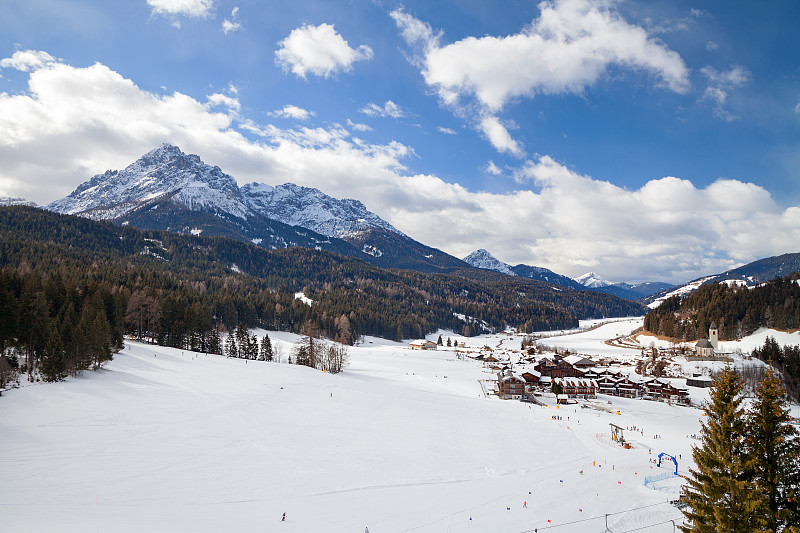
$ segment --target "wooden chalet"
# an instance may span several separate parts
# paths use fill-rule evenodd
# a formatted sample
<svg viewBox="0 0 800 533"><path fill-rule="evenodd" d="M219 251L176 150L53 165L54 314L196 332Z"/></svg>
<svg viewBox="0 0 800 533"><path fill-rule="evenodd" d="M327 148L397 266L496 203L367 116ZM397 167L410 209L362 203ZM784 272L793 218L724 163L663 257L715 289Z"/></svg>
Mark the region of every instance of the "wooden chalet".
<svg viewBox="0 0 800 533"><path fill-rule="evenodd" d="M697 374L690 378L687 378L686 383L687 386L703 388L711 387L713 382L713 378L706 376L702 376Z"/></svg>
<svg viewBox="0 0 800 533"><path fill-rule="evenodd" d="M501 373L498 373L498 396L502 399L514 399L518 400L522 398L525 393L526 382L523 378L510 372Z"/></svg>
<svg viewBox="0 0 800 533"><path fill-rule="evenodd" d="M671 403L675 403L687 405L690 403L690 396L687 388L674 385L670 382L668 382L662 386L661 393L661 400Z"/></svg>
<svg viewBox="0 0 800 533"><path fill-rule="evenodd" d="M538 371L543 376L548 376L552 378L577 377L583 377L583 373L572 365L559 357L553 359L545 358L541 358L538 363L534 366L534 370Z"/></svg>
<svg viewBox="0 0 800 533"><path fill-rule="evenodd" d="M553 385L559 384L561 388L561 393L566 395L570 398L591 399L596 398L599 388L597 381L595 380L583 378L553 378Z"/></svg>
<svg viewBox="0 0 800 533"><path fill-rule="evenodd" d="M527 385L532 386L539 385L541 377L540 373L536 371L524 372L521 376L525 381Z"/></svg>
<svg viewBox="0 0 800 533"><path fill-rule="evenodd" d="M579 355L570 355L563 358L563 360L573 366L574 368L586 371L588 369L596 366L596 363L590 359Z"/></svg>
<svg viewBox="0 0 800 533"><path fill-rule="evenodd" d="M437 344L429 340L421 339L419 340L415 340L410 343L410 348L413 350L437 350Z"/></svg>
<svg viewBox="0 0 800 533"><path fill-rule="evenodd" d="M616 382L617 396L628 398L638 398L640 395L640 381L628 375L621 378Z"/></svg>
<svg viewBox="0 0 800 533"><path fill-rule="evenodd" d="M598 386L598 391L600 394L613 395L617 395L617 384L619 379L608 374L598 376L595 381L597 382Z"/></svg>

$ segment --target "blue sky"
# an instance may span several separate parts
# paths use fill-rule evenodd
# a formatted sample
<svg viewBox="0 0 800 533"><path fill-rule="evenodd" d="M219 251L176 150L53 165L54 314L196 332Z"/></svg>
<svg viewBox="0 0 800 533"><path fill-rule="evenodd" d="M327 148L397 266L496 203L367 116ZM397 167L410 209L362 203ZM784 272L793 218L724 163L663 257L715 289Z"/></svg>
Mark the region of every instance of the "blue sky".
<svg viewBox="0 0 800 533"><path fill-rule="evenodd" d="M45 204L64 196L94 174L123 167L162 142L171 142L232 174L239 182L294 183L316 187L335 197L353 197L412 237L460 257L484 247L506 263L543 266L574 277L592 269L610 280L681 282L767 256L800 251L800 41L796 29L800 8L798 2L662 2L562 0L549 2L421 1L314 1L132 0L125 2L50 0L5 0L0 7L0 193Z"/></svg>

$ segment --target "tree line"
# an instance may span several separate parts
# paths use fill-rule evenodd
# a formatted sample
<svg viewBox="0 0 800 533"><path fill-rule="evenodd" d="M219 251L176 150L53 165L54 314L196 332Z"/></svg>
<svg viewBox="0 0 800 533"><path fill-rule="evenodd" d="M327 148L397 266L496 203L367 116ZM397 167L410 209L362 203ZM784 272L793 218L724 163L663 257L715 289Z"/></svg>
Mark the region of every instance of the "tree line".
<svg viewBox="0 0 800 533"><path fill-rule="evenodd" d="M396 340L421 337L439 328L447 328L468 336L512 326L526 331L575 327L581 318L634 314L640 310L640 305L597 293L553 290L551 286L531 280L474 280L460 275L424 274L412 271L379 269L362 261L331 252L297 248L270 251L229 238L183 235L125 227L23 207L0 208L0 266L34 266L39 272L76 271L132 293L140 290L161 304L161 321L153 322L155 341L176 347L186 340L203 343L194 332L209 331L209 321L228 330L242 322L249 327L259 326L302 333L306 320L313 320L323 336L337 337L344 316L349 321L351 343L360 335L374 335ZM310 307L297 301L293 294L302 291L315 302Z"/></svg>

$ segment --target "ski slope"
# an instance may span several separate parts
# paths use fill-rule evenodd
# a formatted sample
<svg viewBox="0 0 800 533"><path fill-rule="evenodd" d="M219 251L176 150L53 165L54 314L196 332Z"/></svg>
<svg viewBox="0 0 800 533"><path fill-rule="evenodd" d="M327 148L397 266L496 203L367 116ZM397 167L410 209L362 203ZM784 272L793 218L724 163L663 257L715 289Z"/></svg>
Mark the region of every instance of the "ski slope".
<svg viewBox="0 0 800 533"><path fill-rule="evenodd" d="M350 350L351 365L341 374L333 375L294 365L240 360L130 342L103 370L55 384L37 383L7 392L0 400L0 522L6 531L203 531L360 532L483 532L512 531L601 532L607 527L616 533L630 531L671 532L681 513L667 501L678 496L680 477L644 486L644 477L675 471L671 462L658 469L651 461L661 451L679 457L680 472L688 472L690 452L702 418L699 409L602 396L589 407L528 404L485 396L480 382L493 376L474 359L458 359L453 351L411 351L406 345L373 338ZM624 432L633 449L626 450L610 443L610 423L638 430ZM269 334L286 359L296 336L278 332ZM461 339L478 347L498 340L488 338ZM593 331L583 352L589 353L603 327Z"/></svg>

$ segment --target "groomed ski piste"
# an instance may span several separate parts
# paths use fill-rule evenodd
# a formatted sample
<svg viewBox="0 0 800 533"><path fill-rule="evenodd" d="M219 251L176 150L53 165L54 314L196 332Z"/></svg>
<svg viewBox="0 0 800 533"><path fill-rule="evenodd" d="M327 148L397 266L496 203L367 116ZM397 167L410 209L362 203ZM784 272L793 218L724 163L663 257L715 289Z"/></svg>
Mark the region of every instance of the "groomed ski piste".
<svg viewBox="0 0 800 533"><path fill-rule="evenodd" d="M413 351L404 344L369 337L349 350L350 366L337 375L284 363L248 361L130 342L102 369L59 383L26 383L0 397L0 527L5 531L170 531L391 532L672 532L683 515L669 500L676 500L683 478L674 476L674 462L653 463L662 451L677 458L679 474L689 473L691 450L703 419L700 409L650 401L603 396L591 402L558 407L545 397L543 406L484 395L481 381L494 377L479 361L457 357L453 350ZM584 333L548 338L545 342L588 353L625 353L603 342L641 326L641 318L614 322ZM519 345L519 338L501 335L464 338L441 332L470 346ZM268 332L285 361L298 337L288 333ZM610 423L622 427L631 449L623 449L610 440ZM800 335L774 332L780 344L800 344ZM697 404L708 396L707 389L690 389ZM766 336L764 330L742 344L760 345Z"/></svg>

